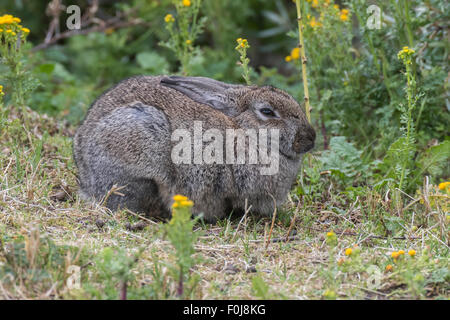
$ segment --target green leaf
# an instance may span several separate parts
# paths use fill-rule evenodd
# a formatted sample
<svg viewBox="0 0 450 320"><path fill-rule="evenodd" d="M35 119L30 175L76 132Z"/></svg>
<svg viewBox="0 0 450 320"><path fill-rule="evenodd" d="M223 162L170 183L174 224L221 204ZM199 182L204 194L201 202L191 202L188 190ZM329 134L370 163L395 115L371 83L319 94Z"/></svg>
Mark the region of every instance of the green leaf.
<svg viewBox="0 0 450 320"><path fill-rule="evenodd" d="M423 155L419 160L417 165L420 169L420 175L426 172L434 176L439 176L445 172L449 172L450 146L450 141L447 140L438 145L430 147Z"/></svg>
<svg viewBox="0 0 450 320"><path fill-rule="evenodd" d="M433 271L431 275L427 281L428 284L433 283L448 283L450 280L450 269L446 267L443 267Z"/></svg>
<svg viewBox="0 0 450 320"><path fill-rule="evenodd" d="M169 67L167 60L163 57L154 52L141 52L136 56L136 60L139 66L149 72L153 74L163 74L168 73L167 71Z"/></svg>
<svg viewBox="0 0 450 320"><path fill-rule="evenodd" d="M354 181L354 178L358 176L365 176L368 171L368 166L361 158L363 152L359 150L352 144L346 141L346 137L339 136L337 137L332 137L330 141L330 150L324 151L320 160L323 162L323 170L331 170L332 175L336 176L344 182Z"/></svg>
<svg viewBox="0 0 450 320"><path fill-rule="evenodd" d="M389 230L393 236L397 235L401 232L403 231L402 225L403 221L401 218L394 216L390 216L385 218L385 223L387 230Z"/></svg>
<svg viewBox="0 0 450 320"><path fill-rule="evenodd" d="M269 287L260 276L256 276L252 278L252 288L256 296L261 299L268 299Z"/></svg>
<svg viewBox="0 0 450 320"><path fill-rule="evenodd" d="M404 157L406 153L406 137L400 137L392 143L387 151L385 156L382 162L378 164L378 169L384 174L385 178L390 178L394 180L398 180L400 176L401 165L404 161Z"/></svg>
<svg viewBox="0 0 450 320"><path fill-rule="evenodd" d="M43 73L50 74L54 71L55 67L55 64L48 63L46 64L41 64L39 67L39 72Z"/></svg>
<svg viewBox="0 0 450 320"><path fill-rule="evenodd" d="M69 82L74 81L75 77L67 70L63 64L59 63L55 63L54 66L53 75L67 82Z"/></svg>

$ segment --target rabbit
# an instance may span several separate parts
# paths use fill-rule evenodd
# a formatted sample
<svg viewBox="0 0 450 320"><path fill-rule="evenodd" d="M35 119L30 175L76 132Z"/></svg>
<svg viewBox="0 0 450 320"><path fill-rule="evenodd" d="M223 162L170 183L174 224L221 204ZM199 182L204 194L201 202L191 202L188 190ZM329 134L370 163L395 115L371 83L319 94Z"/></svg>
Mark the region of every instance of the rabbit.
<svg viewBox="0 0 450 320"><path fill-rule="evenodd" d="M302 109L295 99L285 92L272 86L265 86L229 84L204 77L160 76L136 76L124 80L102 94L92 105L74 137L73 146L74 159L77 167L81 198L104 202L107 193L106 206L112 210L123 208L152 217L170 218L173 195L181 194L190 198L194 203L192 210L193 215L203 214L203 219L212 223L229 215L233 212L241 212L248 206L254 212L267 217L283 204L296 178L302 159L302 155L314 147L315 131L308 121ZM175 144L172 135L177 130L191 130L195 123L202 123L202 133L212 128L225 135L225 130L268 129L279 129L279 167L277 173L264 175L259 170L265 165L240 163L174 163L172 153ZM117 192L109 192L113 186L117 186ZM250 147L247 140L244 147Z"/></svg>

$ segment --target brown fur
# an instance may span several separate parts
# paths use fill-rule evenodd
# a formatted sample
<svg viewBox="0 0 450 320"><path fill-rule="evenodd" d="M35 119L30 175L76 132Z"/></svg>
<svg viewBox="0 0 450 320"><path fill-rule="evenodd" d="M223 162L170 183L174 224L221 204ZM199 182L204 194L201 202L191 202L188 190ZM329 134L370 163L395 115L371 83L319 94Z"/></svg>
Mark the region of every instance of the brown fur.
<svg viewBox="0 0 450 320"><path fill-rule="evenodd" d="M282 204L297 174L302 154L313 147L315 136L313 128L309 125L301 108L291 96L281 90L271 87L231 85L206 78L163 77L140 76L124 80L106 92L93 103L83 123L78 129L74 139L74 157L78 168L82 196L99 200L115 185L125 187L120 191L125 196L111 195L106 204L112 209L126 207L133 211L154 216L167 217L169 213L173 194L184 194L194 201L194 214L203 213L207 221L213 221L243 207L246 199L255 212L267 215L273 212L273 195L278 206ZM174 144L171 140L171 133L176 129L191 129L194 121L202 121L204 131L213 127L223 132L228 128L239 129L280 128L280 168L278 174L271 176L260 176L260 165L203 164L175 165L171 159L171 150ZM270 106L280 118L264 119L258 111L261 105Z"/></svg>

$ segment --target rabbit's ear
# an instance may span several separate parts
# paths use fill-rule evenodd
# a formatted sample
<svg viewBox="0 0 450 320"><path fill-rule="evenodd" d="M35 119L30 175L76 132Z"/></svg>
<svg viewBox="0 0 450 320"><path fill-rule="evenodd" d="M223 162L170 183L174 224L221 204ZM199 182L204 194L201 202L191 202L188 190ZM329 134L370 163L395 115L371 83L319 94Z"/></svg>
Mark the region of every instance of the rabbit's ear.
<svg viewBox="0 0 450 320"><path fill-rule="evenodd" d="M200 103L205 104L228 115L233 115L237 113L234 106L230 105L229 101L225 93L226 90L235 86L236 85L231 85L215 80L203 77L191 77L172 76L161 79L161 85L174 89L184 94L193 100Z"/></svg>

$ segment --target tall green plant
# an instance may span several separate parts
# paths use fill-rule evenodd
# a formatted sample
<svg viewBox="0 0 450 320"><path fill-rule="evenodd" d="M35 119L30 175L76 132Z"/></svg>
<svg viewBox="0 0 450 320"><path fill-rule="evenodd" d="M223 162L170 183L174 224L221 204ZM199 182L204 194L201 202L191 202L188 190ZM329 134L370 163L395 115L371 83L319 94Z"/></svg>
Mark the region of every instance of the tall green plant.
<svg viewBox="0 0 450 320"><path fill-rule="evenodd" d="M247 39L238 38L236 41L237 43L237 47L236 45L235 50L239 52L240 56L240 60L239 64L240 64L243 70L243 72L242 76L248 85L251 85L250 74L250 69L249 64L250 60L247 56L247 50L251 47L248 43Z"/></svg>
<svg viewBox="0 0 450 320"><path fill-rule="evenodd" d="M407 99L407 105L401 104L399 106L399 110L401 114L400 120L402 125L401 129L403 133L402 148L399 157L400 173L398 187L401 190L407 184L407 180L414 154L415 148L415 131L413 117L412 115L419 97L416 94L416 82L412 67L413 62L412 58L415 52L414 50L406 46L398 53L398 58L403 62L406 68L406 72L405 74L407 81L406 91Z"/></svg>
<svg viewBox="0 0 450 320"><path fill-rule="evenodd" d="M195 264L196 260L194 256L195 252L194 246L198 236L192 231L196 220L191 219L191 209L194 203L186 197L181 195L175 195L174 200L172 218L165 228L170 242L175 249L175 254L176 266L172 268L171 267L173 276L178 281L177 290L177 295L180 297L185 297L188 293L193 291L198 281L197 278L190 276L190 269ZM185 282L189 282L189 290L186 290Z"/></svg>
<svg viewBox="0 0 450 320"><path fill-rule="evenodd" d="M167 14L164 19L166 24L166 28L170 35L169 41L159 43L174 52L181 65L180 68L180 72L184 75L190 74L190 64L191 60L194 56L199 54L199 49L193 46L198 35L202 33L204 25L206 21L206 17L199 18L198 16L201 5L201 0L174 0L173 3L175 6L177 14L175 18L172 14Z"/></svg>
<svg viewBox="0 0 450 320"><path fill-rule="evenodd" d="M2 76L10 85L12 89L12 100L15 105L21 107L25 106L28 94L34 89L35 85L30 73L26 71L25 64L23 57L26 50L26 39L30 31L29 29L20 25L21 19L10 15L4 15L0 17L0 47L1 63L8 67L9 71L8 73Z"/></svg>
<svg viewBox="0 0 450 320"><path fill-rule="evenodd" d="M97 271L95 275L102 284L102 290L99 290L90 283L84 284L84 290L100 298L101 298L126 300L131 292L133 296L138 290L134 284L136 278L134 270L140 258L144 251L143 247L139 248L136 252L129 254L125 248L117 248L105 247L94 260Z"/></svg>
<svg viewBox="0 0 450 320"><path fill-rule="evenodd" d="M311 110L310 103L308 83L307 72L307 60L305 51L305 47L303 33L302 11L301 8L300 0L296 0L295 3L296 4L297 16L299 39L300 56L302 65L302 76L304 92L305 110L308 121L311 122L311 118L310 114Z"/></svg>

